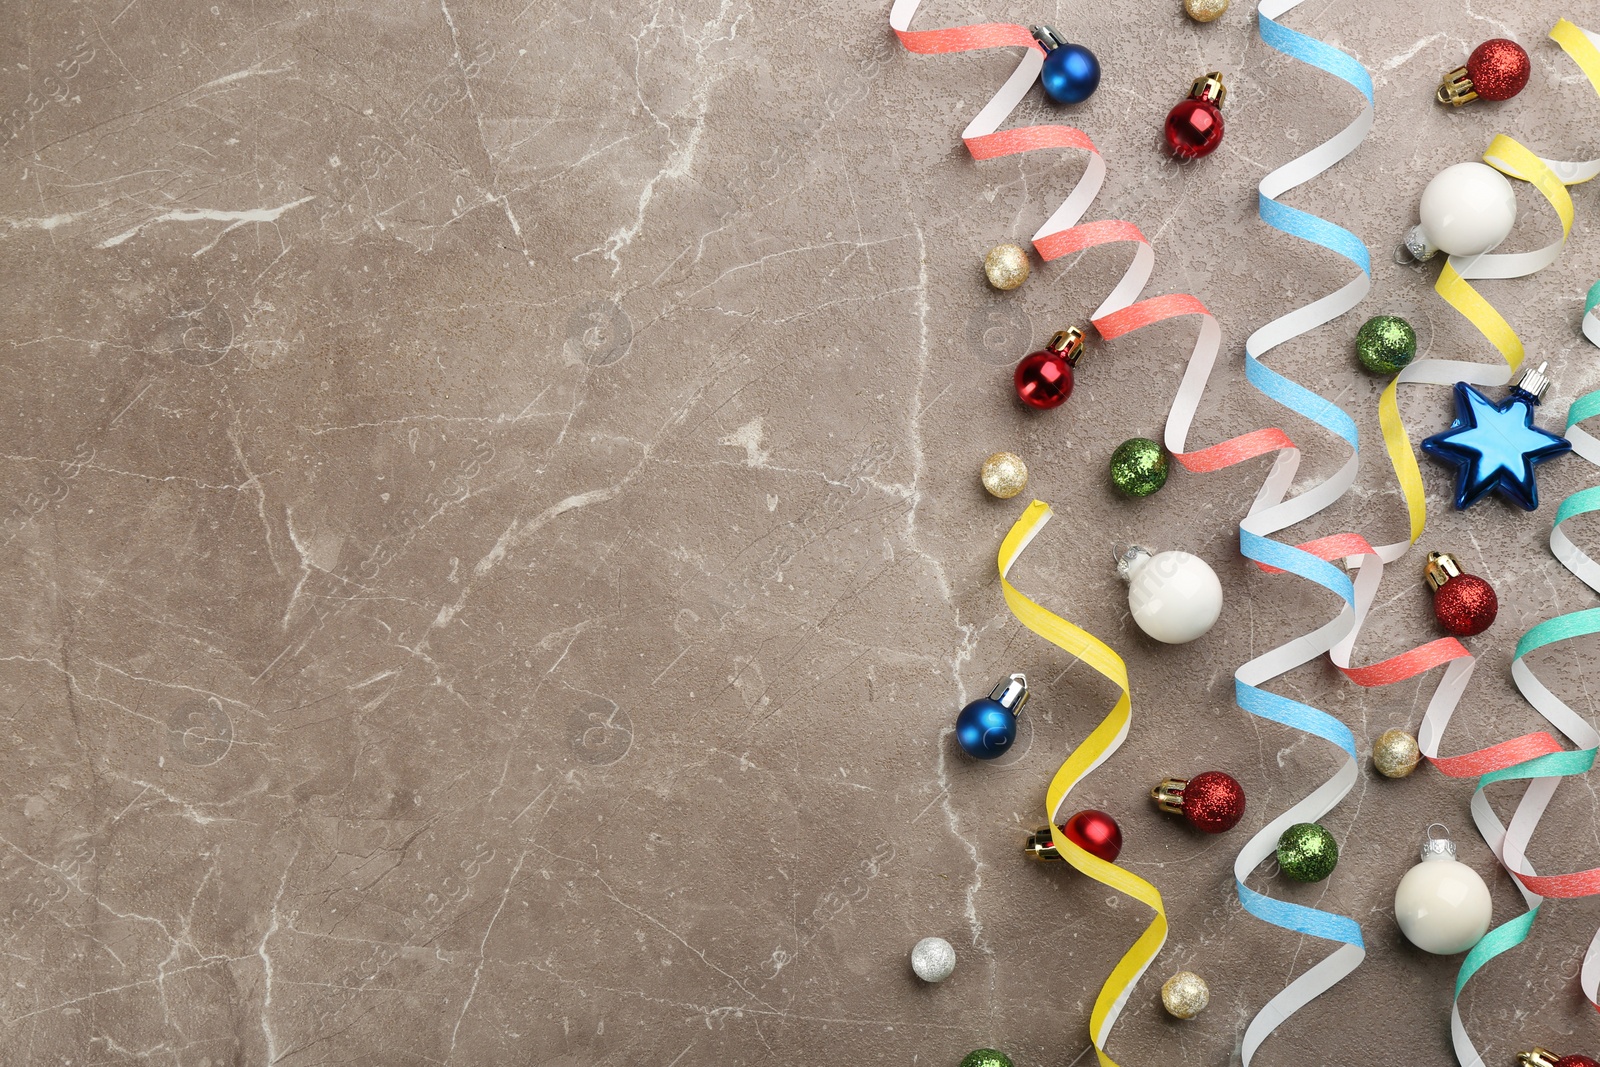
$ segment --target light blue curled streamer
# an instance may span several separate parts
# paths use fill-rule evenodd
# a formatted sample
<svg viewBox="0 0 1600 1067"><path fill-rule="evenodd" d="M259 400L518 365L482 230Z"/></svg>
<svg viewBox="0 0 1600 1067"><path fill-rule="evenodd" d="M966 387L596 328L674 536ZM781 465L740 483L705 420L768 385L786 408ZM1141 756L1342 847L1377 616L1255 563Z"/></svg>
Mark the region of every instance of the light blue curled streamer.
<svg viewBox="0 0 1600 1067"><path fill-rule="evenodd" d="M1344 440L1352 448L1348 461L1329 479L1288 499L1288 492L1298 465L1298 452L1282 453L1240 527L1243 556L1313 582L1340 597L1344 607L1334 620L1241 666L1236 673L1236 703L1247 712L1316 736L1337 747L1343 758L1339 769L1327 782L1264 827L1241 850L1234 867L1240 903L1252 916L1287 930L1337 943L1337 949L1273 997L1249 1023L1241 1044L1242 1062L1247 1067L1260 1044L1290 1016L1359 966L1366 954L1359 924L1351 918L1273 898L1249 888L1245 882L1260 862L1275 854L1277 839L1292 824L1319 820L1350 792L1359 775L1354 736L1348 728L1326 712L1259 688L1264 683L1324 654L1353 630L1355 594L1352 578L1342 569L1302 549L1271 540L1270 536L1330 506L1353 485L1360 463L1356 421L1336 405L1266 366L1262 359L1271 350L1352 310L1371 291L1371 253L1353 232L1279 201L1278 197L1317 176L1353 152L1373 126L1373 87L1369 73L1350 56L1274 21L1302 0L1267 0L1258 7L1258 26L1266 45L1344 80L1364 97L1361 113L1341 133L1269 174L1259 183L1259 217L1271 227L1340 255L1359 270L1344 287L1259 327L1246 341L1246 376L1258 391Z"/></svg>

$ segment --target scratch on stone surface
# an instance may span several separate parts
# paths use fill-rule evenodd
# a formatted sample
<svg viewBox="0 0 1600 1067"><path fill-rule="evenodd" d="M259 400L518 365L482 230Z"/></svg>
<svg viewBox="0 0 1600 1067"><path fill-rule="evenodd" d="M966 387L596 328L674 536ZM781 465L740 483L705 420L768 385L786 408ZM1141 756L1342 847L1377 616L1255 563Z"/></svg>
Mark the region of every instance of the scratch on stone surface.
<svg viewBox="0 0 1600 1067"><path fill-rule="evenodd" d="M289 874L299 853L298 845L281 878L277 894L272 905L269 924L257 947L257 954L262 963L264 988L260 1019L261 1027L265 1042L268 1067L278 1059L275 1033L271 1023L273 964L267 950L269 939L279 930L279 907L285 892Z"/></svg>
<svg viewBox="0 0 1600 1067"><path fill-rule="evenodd" d="M149 227L168 222L216 221L229 223L218 238L247 223L273 223L286 212L316 199L316 195L310 195L271 209L267 207L237 210L199 209L174 209L98 243L95 247L103 249L119 246ZM215 246L216 240L193 254L197 256Z"/></svg>
<svg viewBox="0 0 1600 1067"><path fill-rule="evenodd" d="M444 1062L447 1067L455 1051L460 1028L475 996L481 977L486 957L486 950L489 939L513 888L527 856L527 852L523 851L520 856L508 880L500 901L485 931L480 944L479 959L469 988L451 1034L451 1043Z"/></svg>

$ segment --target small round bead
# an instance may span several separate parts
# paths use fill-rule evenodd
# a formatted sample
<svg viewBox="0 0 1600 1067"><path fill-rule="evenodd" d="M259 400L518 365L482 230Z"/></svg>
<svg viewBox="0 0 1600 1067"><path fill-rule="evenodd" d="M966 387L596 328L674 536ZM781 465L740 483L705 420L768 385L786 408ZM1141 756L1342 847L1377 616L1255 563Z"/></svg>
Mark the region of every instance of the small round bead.
<svg viewBox="0 0 1600 1067"><path fill-rule="evenodd" d="M1026 487L1028 475L1027 468L1022 458L1011 452L997 452L987 458L981 467L981 480L984 487L992 496L1001 499L1008 499L1015 496Z"/></svg>
<svg viewBox="0 0 1600 1067"><path fill-rule="evenodd" d="M1364 369L1371 373L1387 376L1396 373L1412 362L1416 354L1417 340L1414 329L1401 317L1389 315L1371 317L1358 331L1356 339L1357 356Z"/></svg>
<svg viewBox="0 0 1600 1067"><path fill-rule="evenodd" d="M918 978L930 983L937 983L949 977L956 965L956 955L952 945L947 941L938 937L926 937L917 942L911 953L911 966Z"/></svg>
<svg viewBox="0 0 1600 1067"><path fill-rule="evenodd" d="M1153 440L1142 438L1133 438L1119 445L1113 453L1110 462L1110 472L1113 485L1123 493L1138 498L1149 496L1162 488L1169 474L1169 460L1162 446Z"/></svg>
<svg viewBox="0 0 1600 1067"><path fill-rule="evenodd" d="M1277 858L1281 871L1291 879L1302 882L1318 882L1328 877L1334 870L1338 860L1338 846L1331 833L1316 823L1299 823L1288 827L1280 837L1277 848Z"/></svg>
<svg viewBox="0 0 1600 1067"><path fill-rule="evenodd" d="M1007 243L996 246L989 251L984 259L984 271L989 284L997 290L1008 291L1018 288L1027 280L1031 269L1027 253L1019 245Z"/></svg>
<svg viewBox="0 0 1600 1067"><path fill-rule="evenodd" d="M1183 971L1175 974L1164 983L1161 989L1161 996L1164 1008L1171 1015L1179 1019L1192 1019L1207 1007L1209 1002L1209 989L1204 980L1193 972Z"/></svg>
<svg viewBox="0 0 1600 1067"><path fill-rule="evenodd" d="M1213 21L1221 16L1228 8L1230 0L1184 0L1184 8L1187 15L1192 19L1198 22L1205 23Z"/></svg>
<svg viewBox="0 0 1600 1067"><path fill-rule="evenodd" d="M1420 762L1421 756L1418 743L1415 737L1403 730L1391 729L1381 734L1373 744L1373 762L1379 773L1388 778L1402 778L1411 774Z"/></svg>
<svg viewBox="0 0 1600 1067"><path fill-rule="evenodd" d="M985 1048L972 1051L963 1058L959 1067L1014 1067L1013 1061L1005 1054L997 1050Z"/></svg>

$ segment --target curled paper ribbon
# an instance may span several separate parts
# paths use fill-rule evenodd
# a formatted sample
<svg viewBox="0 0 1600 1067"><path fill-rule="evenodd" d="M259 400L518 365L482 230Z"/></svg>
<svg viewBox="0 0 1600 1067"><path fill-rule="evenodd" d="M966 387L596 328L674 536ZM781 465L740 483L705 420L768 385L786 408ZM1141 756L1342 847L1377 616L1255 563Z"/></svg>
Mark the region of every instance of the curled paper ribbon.
<svg viewBox="0 0 1600 1067"><path fill-rule="evenodd" d="M1407 507L1411 536L1406 546L1389 546L1384 557L1391 561L1420 537L1426 522L1426 500L1418 465L1398 410L1397 391L1400 384L1420 383L1452 385L1456 380L1494 388L1508 383L1524 358L1523 344L1502 316L1469 284L1471 280L1520 278L1549 266L1558 258L1573 227L1573 205L1566 187L1600 176L1600 160L1569 162L1540 158L1511 138L1497 135L1483 157L1485 162L1510 177L1532 183L1556 211L1563 230L1559 240L1533 252L1510 254L1486 254L1460 261L1450 256L1435 285L1437 294L1469 320L1502 355L1507 367L1450 360L1422 360L1405 367L1379 396L1379 419L1386 446ZM1600 94L1600 38L1563 19L1548 34L1574 61Z"/></svg>
<svg viewBox="0 0 1600 1067"><path fill-rule="evenodd" d="M1091 1010L1090 1034L1101 1067L1116 1067L1104 1048L1112 1028L1137 983L1165 942L1168 926L1161 896L1154 886L1121 867L1090 854L1060 832L1061 810L1074 786L1105 761L1123 744L1131 721L1131 695L1126 667L1122 659L1098 638L1049 611L1017 590L1008 580L1009 569L1052 516L1050 505L1035 499L1016 522L1000 545L998 565L1003 595L1010 610L1023 625L1110 680L1121 692L1113 709L1066 758L1048 785L1046 804L1053 845L1069 864L1084 874L1154 909L1154 917L1104 982Z"/></svg>
<svg viewBox="0 0 1600 1067"><path fill-rule="evenodd" d="M960 134L972 158L981 161L1045 149L1076 149L1089 153L1085 170L1068 196L1032 236L1032 245L1045 262L1101 245L1134 243L1133 262L1090 318L1097 331L1109 341L1170 318L1196 315L1202 322L1167 429L1168 448L1187 469L1203 472L1218 470L1270 452L1293 449L1293 442L1279 429L1263 429L1187 454L1182 444L1220 347L1221 329L1204 304L1191 294L1171 294L1138 301L1154 267L1154 249L1135 223L1109 219L1077 225L1104 183L1107 164L1085 132L1062 125L1044 125L998 130L1036 82L1046 54L1028 29L1020 25L990 24L922 31L908 28L922 0L895 0L890 13L890 26L906 49L921 54L941 54L1002 47L1026 47L1015 71Z"/></svg>
<svg viewBox="0 0 1600 1067"><path fill-rule="evenodd" d="M1332 477L1286 500L1299 463L1298 450L1283 450L1241 525L1241 552L1268 571L1287 571L1330 590L1344 601L1345 609L1331 622L1243 665L1236 673L1236 701L1245 711L1312 734L1334 745L1345 757L1334 776L1255 834L1239 853L1234 869L1241 904L1253 916L1288 930L1339 943L1339 947L1270 999L1247 1026L1240 1051L1246 1067L1264 1040L1284 1021L1357 968L1366 955L1359 925L1351 918L1267 897L1245 884L1254 867L1274 853L1279 836L1292 824L1319 820L1349 793L1358 777L1354 738L1348 728L1323 711L1260 688L1266 682L1324 654L1351 628L1352 580L1313 552L1272 541L1270 535L1326 509L1353 485L1359 465L1357 424L1345 411L1266 366L1262 358L1274 348L1352 310L1370 292L1371 259L1366 246L1348 230L1280 202L1279 196L1318 176L1354 151L1371 129L1375 115L1370 74L1349 55L1274 21L1297 6L1302 0L1268 0L1258 7L1258 24L1265 44L1343 80L1361 94L1363 107L1340 134L1268 174L1258 187L1261 220L1283 232L1339 254L1358 269L1344 287L1257 329L1246 341L1246 377L1256 389L1343 439L1352 448L1350 458ZM1174 423L1169 418L1168 445L1177 451L1194 407L1181 412L1179 443L1172 441Z"/></svg>

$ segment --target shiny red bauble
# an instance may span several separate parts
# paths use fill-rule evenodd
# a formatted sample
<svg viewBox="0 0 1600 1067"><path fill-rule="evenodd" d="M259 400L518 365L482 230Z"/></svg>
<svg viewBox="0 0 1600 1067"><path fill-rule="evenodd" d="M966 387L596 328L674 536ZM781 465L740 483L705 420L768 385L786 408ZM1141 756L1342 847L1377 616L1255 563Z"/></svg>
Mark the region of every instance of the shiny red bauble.
<svg viewBox="0 0 1600 1067"><path fill-rule="evenodd" d="M1073 366L1062 353L1048 348L1030 354L1022 359L1015 369L1014 380L1018 396L1025 404L1041 410L1054 408L1064 402L1071 394L1074 383Z"/></svg>
<svg viewBox="0 0 1600 1067"><path fill-rule="evenodd" d="M1223 116L1217 105L1206 99L1189 98L1180 102L1170 111L1165 123L1164 132L1167 145L1174 155L1181 159L1194 159L1210 154L1222 141L1224 129Z"/></svg>
<svg viewBox="0 0 1600 1067"><path fill-rule="evenodd" d="M1498 101L1509 99L1522 90L1528 82L1531 68L1529 56L1520 45L1507 39L1492 39L1478 46L1470 55L1466 67L1474 91L1480 99Z"/></svg>
<svg viewBox="0 0 1600 1067"><path fill-rule="evenodd" d="M1451 578L1434 592L1434 611L1439 622L1447 631L1457 636L1471 636L1484 632L1496 619L1498 607L1497 595L1491 585L1483 579L1469 574L1461 574Z"/></svg>
<svg viewBox="0 0 1600 1067"><path fill-rule="evenodd" d="M1183 790L1182 814L1195 827L1207 833L1219 833L1229 830L1239 822L1244 813L1246 801L1244 791L1240 783L1230 775L1217 771L1205 771L1189 779Z"/></svg>
<svg viewBox="0 0 1600 1067"><path fill-rule="evenodd" d="M1068 839L1091 854L1109 863L1115 862L1123 843L1122 833L1116 821L1106 812L1090 809L1075 813L1061 828Z"/></svg>
<svg viewBox="0 0 1600 1067"><path fill-rule="evenodd" d="M1600 1067L1600 1063L1594 1059L1580 1054L1573 1054L1559 1058L1553 1067Z"/></svg>

